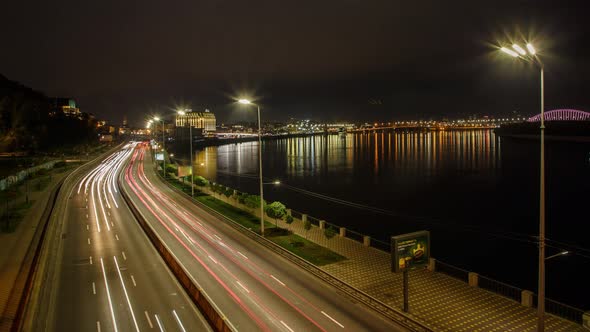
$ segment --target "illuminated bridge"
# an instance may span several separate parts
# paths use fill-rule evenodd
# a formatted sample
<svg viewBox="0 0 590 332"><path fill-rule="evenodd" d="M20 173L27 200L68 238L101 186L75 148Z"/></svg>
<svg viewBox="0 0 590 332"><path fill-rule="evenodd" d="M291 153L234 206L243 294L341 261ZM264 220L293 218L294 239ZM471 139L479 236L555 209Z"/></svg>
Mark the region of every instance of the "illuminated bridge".
<svg viewBox="0 0 590 332"><path fill-rule="evenodd" d="M544 117L545 121L590 121L590 113L578 110L570 109L557 109L555 110L548 111L544 113ZM541 114L538 114L529 118L526 122L540 122L541 118Z"/></svg>

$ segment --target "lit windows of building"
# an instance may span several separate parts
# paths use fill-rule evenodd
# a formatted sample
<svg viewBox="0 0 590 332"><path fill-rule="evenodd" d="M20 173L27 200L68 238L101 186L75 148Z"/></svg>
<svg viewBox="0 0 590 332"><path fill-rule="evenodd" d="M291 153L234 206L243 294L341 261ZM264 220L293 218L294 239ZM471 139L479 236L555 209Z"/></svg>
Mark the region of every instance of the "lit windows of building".
<svg viewBox="0 0 590 332"><path fill-rule="evenodd" d="M176 127L180 127L191 126L194 128L202 128L204 133L210 132L214 132L216 129L216 120L215 115L208 110L205 110L205 112L197 112L189 111L183 114L177 114L175 119L175 123Z"/></svg>

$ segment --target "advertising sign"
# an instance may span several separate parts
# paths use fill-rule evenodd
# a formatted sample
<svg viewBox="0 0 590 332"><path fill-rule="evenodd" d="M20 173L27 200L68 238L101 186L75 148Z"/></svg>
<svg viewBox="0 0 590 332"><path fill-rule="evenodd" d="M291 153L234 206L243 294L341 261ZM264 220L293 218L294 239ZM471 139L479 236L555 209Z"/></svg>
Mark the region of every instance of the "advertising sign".
<svg viewBox="0 0 590 332"><path fill-rule="evenodd" d="M164 157L163 153L156 153L155 158L156 156L156 160L161 161L165 160L164 159Z"/></svg>
<svg viewBox="0 0 590 332"><path fill-rule="evenodd" d="M429 231L418 231L420 232L409 233L391 237L392 263L392 271L397 273L427 265L429 263L430 253L430 235Z"/></svg>
<svg viewBox="0 0 590 332"><path fill-rule="evenodd" d="M192 173L191 167L189 166L178 166L178 177L182 177L191 175Z"/></svg>

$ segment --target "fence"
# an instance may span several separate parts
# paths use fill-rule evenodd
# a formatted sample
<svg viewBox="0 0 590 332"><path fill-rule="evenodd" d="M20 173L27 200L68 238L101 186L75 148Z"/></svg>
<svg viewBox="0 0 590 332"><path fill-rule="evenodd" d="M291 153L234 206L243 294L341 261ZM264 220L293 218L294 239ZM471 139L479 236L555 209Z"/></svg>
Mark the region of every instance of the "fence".
<svg viewBox="0 0 590 332"><path fill-rule="evenodd" d="M485 289L504 296L512 299L518 302L521 302L522 289L516 287L508 284L503 283L487 277L479 275L478 278L478 287Z"/></svg>
<svg viewBox="0 0 590 332"><path fill-rule="evenodd" d="M584 312L580 309L546 298L545 301L545 312L570 320L579 324L583 324L583 316ZM537 294L533 294L533 305L536 309L538 305L538 299Z"/></svg>
<svg viewBox="0 0 590 332"><path fill-rule="evenodd" d="M468 277L469 271L465 270L437 260L436 263L436 271L439 272L446 274L452 277L456 278L465 282L468 282Z"/></svg>
<svg viewBox="0 0 590 332"><path fill-rule="evenodd" d="M26 178L42 169L52 169L57 161L50 161L43 164L36 166L20 171L14 175L11 175L5 178L0 180L0 191L3 191L16 184L26 179Z"/></svg>

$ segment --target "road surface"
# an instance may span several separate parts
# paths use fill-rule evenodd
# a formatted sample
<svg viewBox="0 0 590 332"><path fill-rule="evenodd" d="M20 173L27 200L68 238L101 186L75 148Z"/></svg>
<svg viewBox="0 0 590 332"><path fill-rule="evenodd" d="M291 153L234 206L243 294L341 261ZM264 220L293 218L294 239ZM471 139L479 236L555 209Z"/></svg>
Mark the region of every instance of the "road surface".
<svg viewBox="0 0 590 332"><path fill-rule="evenodd" d="M137 148L125 172L122 188L160 238L170 249L184 268L209 296L236 331L406 331L401 327L377 314L362 304L356 303L294 264L269 251L206 211L189 201L187 197L171 189L159 179L152 166L150 150L144 145Z"/></svg>
<svg viewBox="0 0 590 332"><path fill-rule="evenodd" d="M67 200L64 218L63 248L59 276L59 285L55 292L56 304L53 315L53 331L138 331L142 330L165 331L205 331L210 330L208 325L153 247L122 198L118 186L117 177L135 150L136 143L130 143L96 164L89 172L74 172L64 186L66 192L61 193Z"/></svg>

